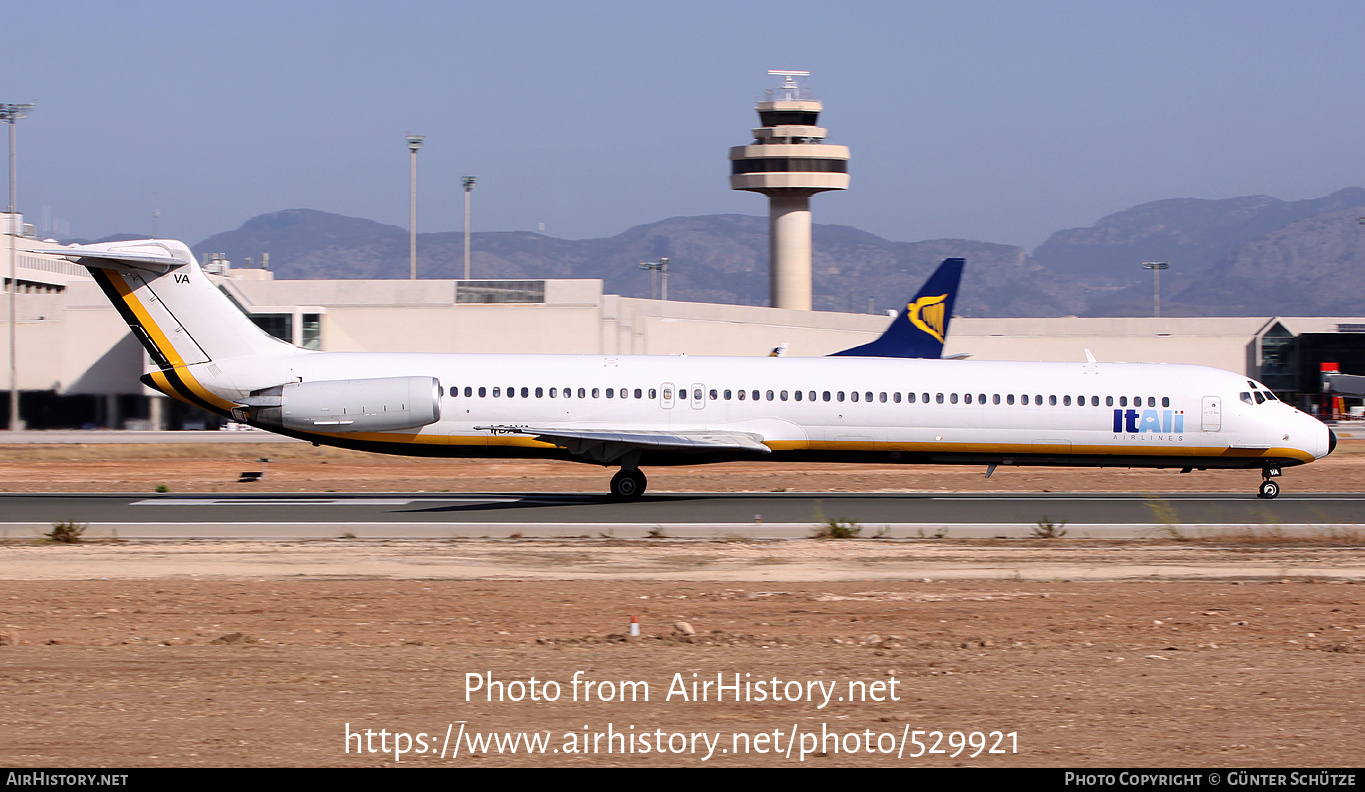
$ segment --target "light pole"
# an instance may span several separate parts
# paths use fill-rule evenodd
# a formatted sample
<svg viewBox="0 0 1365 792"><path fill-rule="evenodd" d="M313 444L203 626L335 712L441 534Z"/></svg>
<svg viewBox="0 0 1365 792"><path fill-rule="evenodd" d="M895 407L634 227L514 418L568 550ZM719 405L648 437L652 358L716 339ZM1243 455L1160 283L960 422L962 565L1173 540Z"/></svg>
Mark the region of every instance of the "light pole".
<svg viewBox="0 0 1365 792"><path fill-rule="evenodd" d="M669 265L669 258L662 256L658 262L641 262L638 267L651 271L651 298L654 298L655 290L654 286L659 274L662 273L662 300L667 302L667 281Z"/></svg>
<svg viewBox="0 0 1365 792"><path fill-rule="evenodd" d="M1169 262L1162 262L1143 262L1142 267L1146 269L1152 270L1154 275L1154 316L1160 318L1159 287L1159 272L1169 268Z"/></svg>
<svg viewBox="0 0 1365 792"><path fill-rule="evenodd" d="M9 203L8 207L9 225L8 229L10 254L9 281L9 371L10 381L8 427L10 431L22 431L25 427L20 417L17 375L17 306L16 302L17 284L17 257L16 244L19 231L16 221L16 148L15 127L17 120L25 118L34 107L33 103L23 104L0 104L0 120L9 125Z"/></svg>
<svg viewBox="0 0 1365 792"><path fill-rule="evenodd" d="M417 259L416 255L417 237L416 223L417 213L417 152L423 146L424 136L408 134L407 144L410 154L410 279L416 280L417 276Z"/></svg>
<svg viewBox="0 0 1365 792"><path fill-rule="evenodd" d="M471 239L470 234L471 212L471 194L477 178L473 176L466 176L461 178L464 191L464 279L469 280L471 276Z"/></svg>

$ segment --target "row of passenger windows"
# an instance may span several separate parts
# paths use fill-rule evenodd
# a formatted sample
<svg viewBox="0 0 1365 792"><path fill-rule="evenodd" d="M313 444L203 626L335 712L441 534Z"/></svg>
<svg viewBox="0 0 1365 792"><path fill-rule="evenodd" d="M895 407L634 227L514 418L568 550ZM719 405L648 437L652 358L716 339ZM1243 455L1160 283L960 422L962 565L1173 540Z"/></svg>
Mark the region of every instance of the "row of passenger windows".
<svg viewBox="0 0 1365 792"><path fill-rule="evenodd" d="M1000 394L916 393L856 391L794 391L709 389L706 393L710 400L797 401L906 403L967 404L984 404L1027 405L1071 406L1100 406L1101 396L1072 395ZM659 389L625 388L576 388L484 387L464 386L463 397L494 398L528 398L629 399L658 398ZM1126 396L1105 396L1105 406L1129 407L1130 399ZM693 388L690 397L695 401L703 400L703 388ZM1144 397L1135 395L1130 402L1133 407L1143 407ZM663 400L674 399L673 388L664 387ZM1145 401L1147 407L1157 407L1158 397L1148 396ZM689 393L685 387L677 392L678 399L689 399ZM1170 407L1170 397L1159 397L1161 407ZM459 386L450 388L450 395L455 398L461 394Z"/></svg>

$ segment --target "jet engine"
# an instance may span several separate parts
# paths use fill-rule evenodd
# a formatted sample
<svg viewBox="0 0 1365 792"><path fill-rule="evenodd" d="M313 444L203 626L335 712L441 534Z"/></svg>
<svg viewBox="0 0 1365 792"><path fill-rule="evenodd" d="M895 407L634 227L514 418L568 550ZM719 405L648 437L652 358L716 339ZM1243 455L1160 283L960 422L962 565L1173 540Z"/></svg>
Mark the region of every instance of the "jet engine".
<svg viewBox="0 0 1365 792"><path fill-rule="evenodd" d="M434 377L415 376L290 383L254 392L238 402L246 405L246 422L295 430L336 433L377 432L417 429L440 420L441 383Z"/></svg>

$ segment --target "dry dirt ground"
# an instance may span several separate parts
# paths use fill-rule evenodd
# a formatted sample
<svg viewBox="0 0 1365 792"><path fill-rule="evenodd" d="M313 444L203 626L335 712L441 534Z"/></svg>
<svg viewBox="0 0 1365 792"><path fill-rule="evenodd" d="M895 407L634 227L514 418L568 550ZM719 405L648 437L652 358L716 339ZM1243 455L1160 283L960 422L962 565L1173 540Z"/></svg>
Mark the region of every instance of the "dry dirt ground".
<svg viewBox="0 0 1365 792"><path fill-rule="evenodd" d="M728 766L1136 766L1149 767L1358 766L1365 739L1365 549L1358 536L1301 542L1165 542L711 541L148 542L67 546L0 543L0 766ZM1255 475L1003 470L987 482L978 471L877 466L832 471L755 465L657 471L651 482L658 489L1027 489L1027 479L1070 490L1174 491L1187 478L1206 491L1250 489ZM275 447L266 485L273 489L543 491L600 489L602 470L537 463L410 462ZM0 477L8 490L241 490L224 479L254 452L211 450L104 448L117 457L102 462L97 451L35 447L0 449ZM1357 491L1363 454L1355 450L1285 474L1288 491ZM627 636L631 616L639 618L641 637Z"/></svg>

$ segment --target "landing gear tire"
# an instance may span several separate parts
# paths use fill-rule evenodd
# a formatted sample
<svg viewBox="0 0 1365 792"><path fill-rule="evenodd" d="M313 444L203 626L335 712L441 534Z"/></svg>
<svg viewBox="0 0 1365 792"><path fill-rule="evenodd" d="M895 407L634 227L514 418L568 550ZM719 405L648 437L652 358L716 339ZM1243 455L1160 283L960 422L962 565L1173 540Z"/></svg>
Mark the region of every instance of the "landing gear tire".
<svg viewBox="0 0 1365 792"><path fill-rule="evenodd" d="M1269 479L1265 479L1261 484L1259 490L1258 497L1265 499L1273 499L1277 497L1280 491L1279 484Z"/></svg>
<svg viewBox="0 0 1365 792"><path fill-rule="evenodd" d="M627 501L639 499L646 490L647 482L646 476L639 470L623 470L616 472L611 481L610 488L613 498L620 501Z"/></svg>

